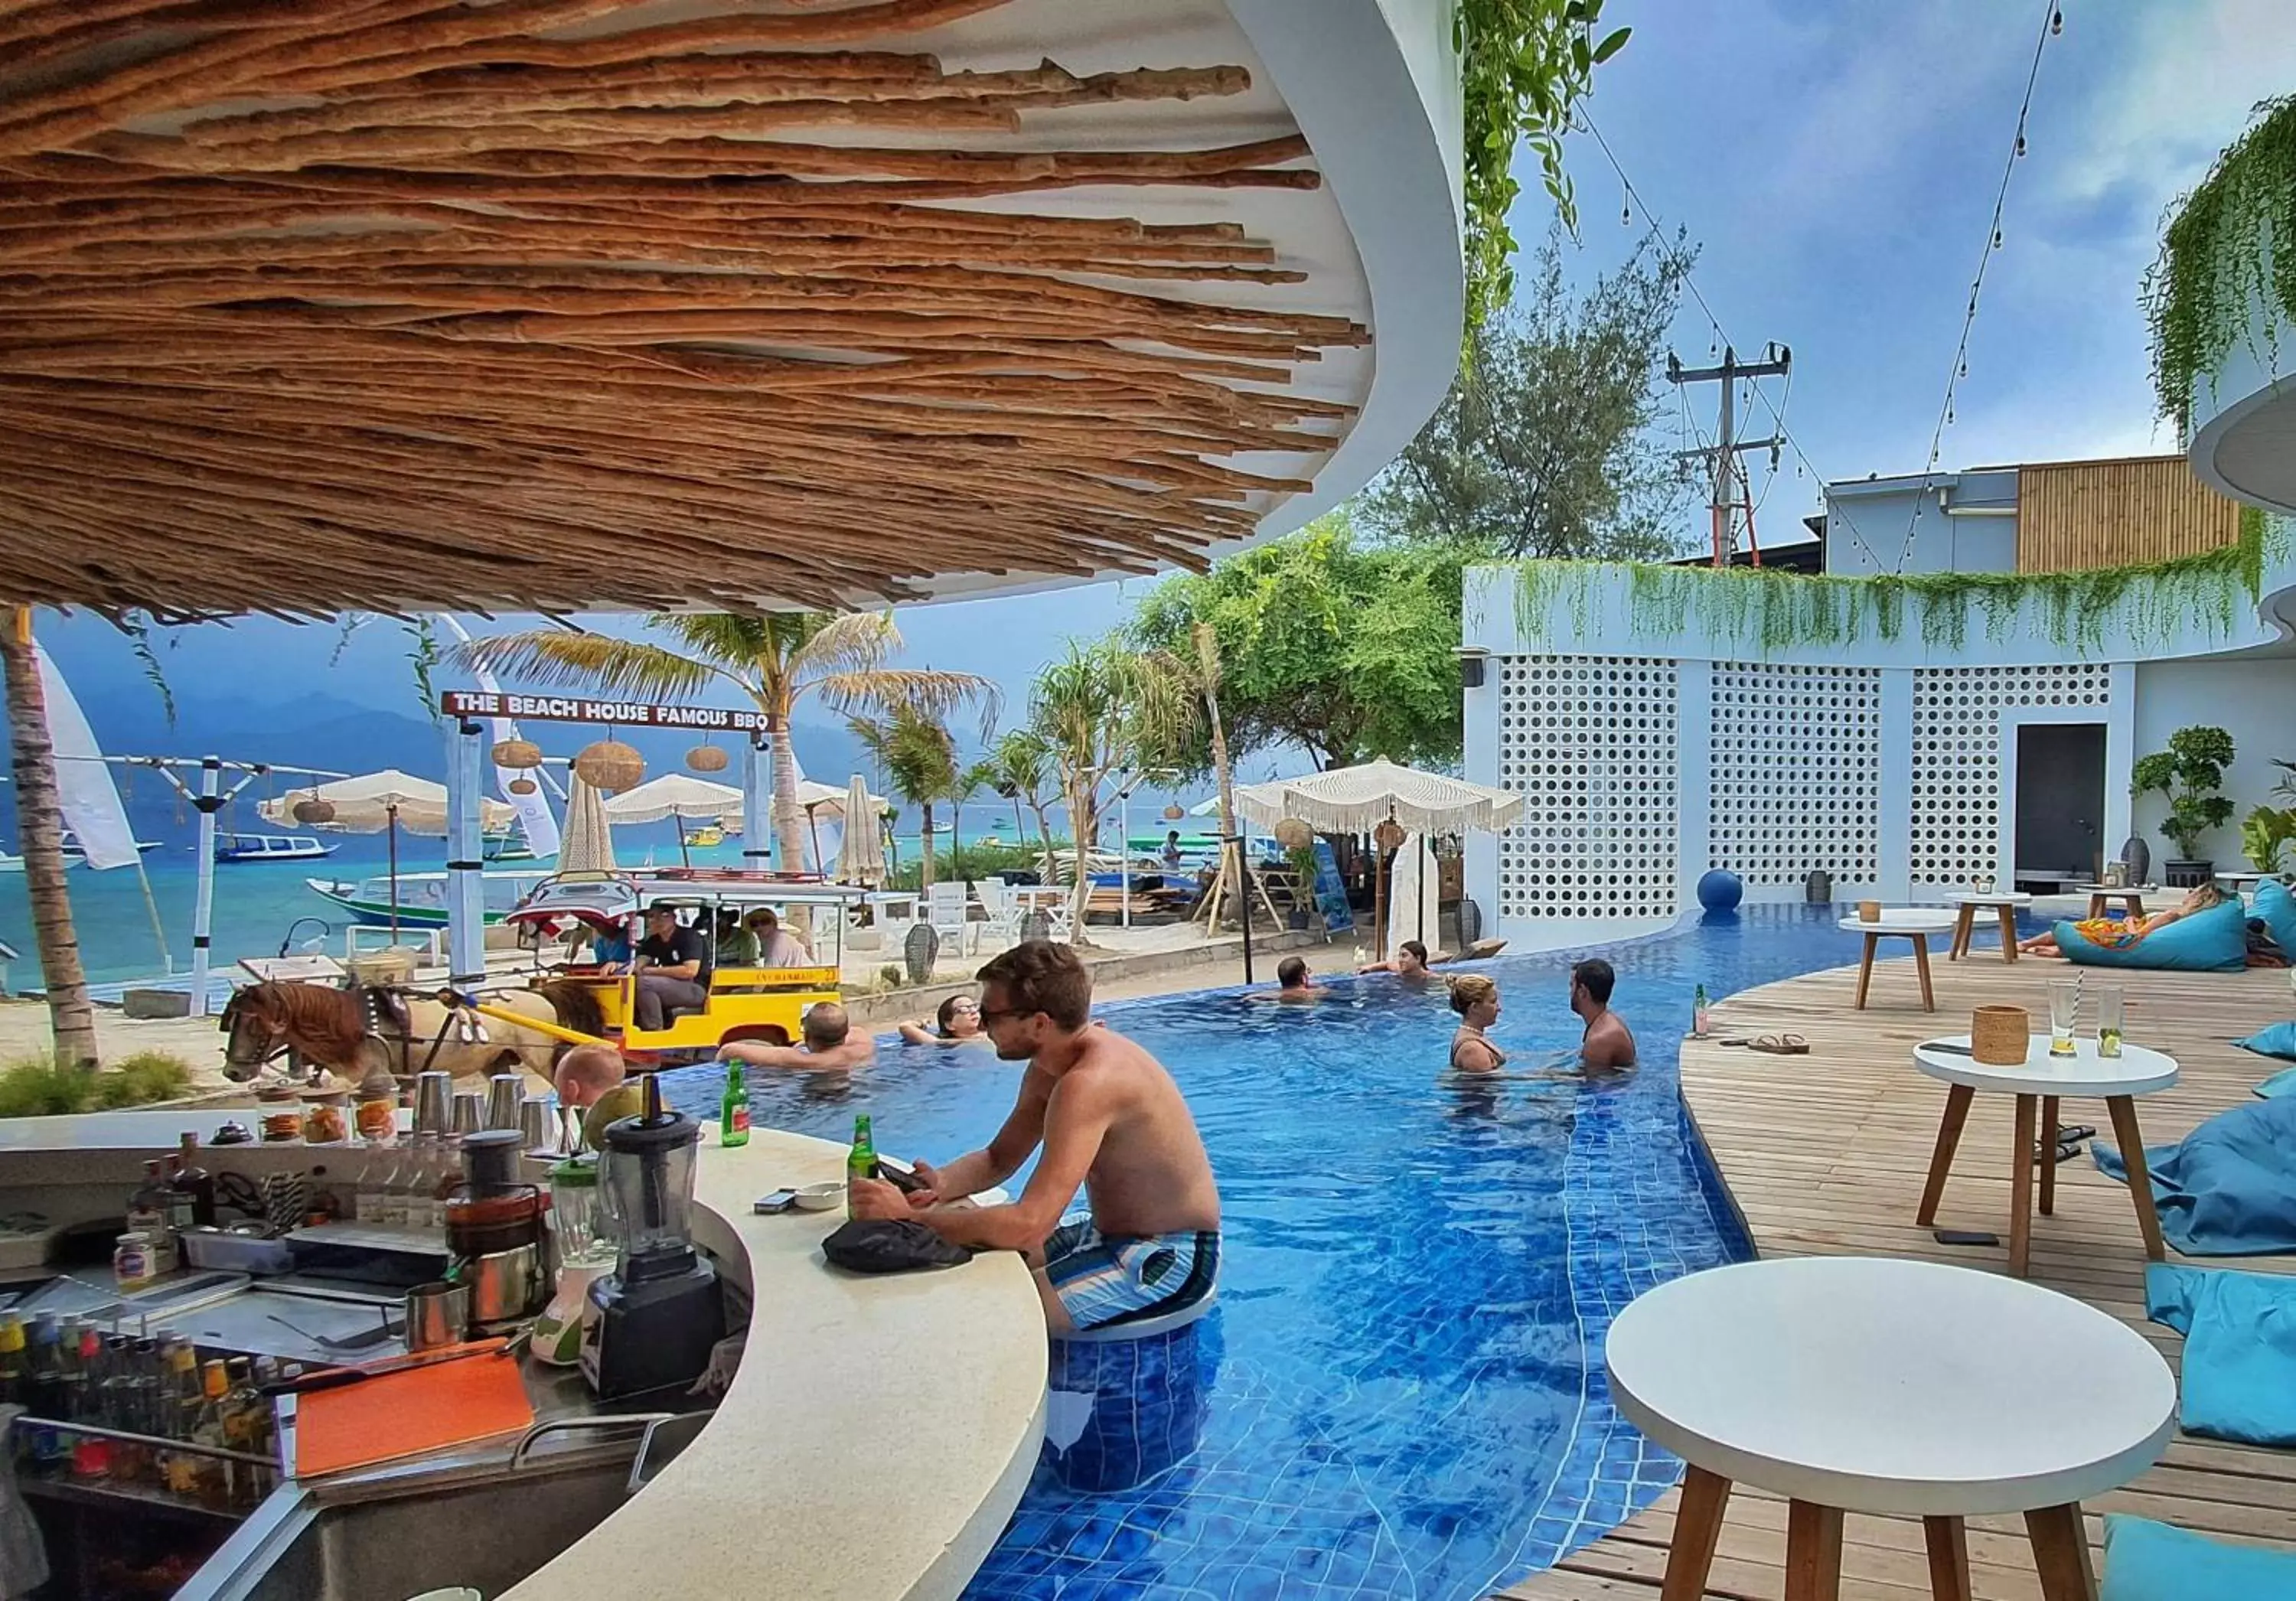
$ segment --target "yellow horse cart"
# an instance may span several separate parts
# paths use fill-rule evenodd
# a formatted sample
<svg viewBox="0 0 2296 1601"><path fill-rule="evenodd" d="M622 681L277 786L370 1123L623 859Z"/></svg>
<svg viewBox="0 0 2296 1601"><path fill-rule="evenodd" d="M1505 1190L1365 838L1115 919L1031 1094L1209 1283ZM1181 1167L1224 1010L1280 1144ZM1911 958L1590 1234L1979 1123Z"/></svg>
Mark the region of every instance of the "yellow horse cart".
<svg viewBox="0 0 2296 1601"><path fill-rule="evenodd" d="M570 959L552 971L553 981L584 984L597 1004L600 1028L594 1036L576 1029L552 1030L572 1041L611 1043L628 1056L669 1062L704 1057L736 1039L785 1045L800 1039L804 1014L816 1004L841 1001L842 940L849 919L862 900L862 891L811 879L738 871L659 869L636 874L564 874L544 881L504 920L540 949L564 941ZM647 907L664 903L676 908L680 923L698 930L714 948L720 915L730 912L737 921L761 905L775 909L786 930L809 945L814 959L803 966L729 966L711 961L704 1006L671 1010L660 1030L640 1030L633 1022L636 979L627 958L603 959L636 947Z"/></svg>

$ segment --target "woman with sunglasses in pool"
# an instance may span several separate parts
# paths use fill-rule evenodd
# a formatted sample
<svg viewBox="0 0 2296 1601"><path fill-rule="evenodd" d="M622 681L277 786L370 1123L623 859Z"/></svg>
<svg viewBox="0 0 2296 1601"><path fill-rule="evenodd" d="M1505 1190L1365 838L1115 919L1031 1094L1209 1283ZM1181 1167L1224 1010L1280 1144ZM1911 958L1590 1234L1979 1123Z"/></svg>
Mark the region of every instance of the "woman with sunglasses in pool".
<svg viewBox="0 0 2296 1601"><path fill-rule="evenodd" d="M921 1022L903 1022L898 1030L906 1044L945 1047L988 1043L978 1001L969 995L951 995L939 1005L931 1028Z"/></svg>

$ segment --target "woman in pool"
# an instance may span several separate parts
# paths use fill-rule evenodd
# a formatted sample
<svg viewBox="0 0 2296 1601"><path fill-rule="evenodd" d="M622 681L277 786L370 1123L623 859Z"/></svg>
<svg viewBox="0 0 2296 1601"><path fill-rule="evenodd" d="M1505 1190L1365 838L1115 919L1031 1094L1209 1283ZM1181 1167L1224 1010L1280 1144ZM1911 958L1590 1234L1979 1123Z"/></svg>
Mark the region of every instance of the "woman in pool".
<svg viewBox="0 0 2296 1601"><path fill-rule="evenodd" d="M946 998L937 1010L934 1027L929 1029L922 1023L903 1023L898 1030L906 1044L945 1046L987 1042L978 1002L972 996L959 994Z"/></svg>
<svg viewBox="0 0 2296 1601"><path fill-rule="evenodd" d="M1486 1038L1486 1030L1496 1023L1501 1011L1497 985L1485 974L1469 974L1452 981L1448 1003L1463 1020L1451 1042L1447 1065L1457 1071L1472 1074L1493 1073L1502 1069L1507 1059L1505 1054Z"/></svg>
<svg viewBox="0 0 2296 1601"><path fill-rule="evenodd" d="M2226 897L2212 883L2194 888L2178 906L2137 919L2087 918L2073 924L2075 929L2088 942L2102 948L2121 949L2136 945L2153 931L2220 904ZM2018 948L2024 953L2050 956L2062 956L2053 931L2021 940Z"/></svg>

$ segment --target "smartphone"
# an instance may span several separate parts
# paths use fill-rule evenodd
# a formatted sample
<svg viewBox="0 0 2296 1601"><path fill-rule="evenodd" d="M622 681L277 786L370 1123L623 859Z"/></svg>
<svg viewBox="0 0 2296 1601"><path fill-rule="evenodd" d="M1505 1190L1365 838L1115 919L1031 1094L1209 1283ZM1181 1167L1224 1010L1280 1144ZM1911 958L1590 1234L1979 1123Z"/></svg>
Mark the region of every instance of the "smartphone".
<svg viewBox="0 0 2296 1601"><path fill-rule="evenodd" d="M796 1194L794 1189L783 1188L757 1199L753 1203L753 1213L760 1215L773 1215L787 1211L794 1203Z"/></svg>
<svg viewBox="0 0 2296 1601"><path fill-rule="evenodd" d="M923 1180L912 1170L897 1166L889 1161L881 1157L877 1164L877 1176L906 1194L915 1193L927 1187Z"/></svg>
<svg viewBox="0 0 2296 1601"><path fill-rule="evenodd" d="M1933 1238L1940 1244L1960 1246L1995 1246L2000 1244L1997 1235L1988 1232L1940 1228L1933 1230Z"/></svg>

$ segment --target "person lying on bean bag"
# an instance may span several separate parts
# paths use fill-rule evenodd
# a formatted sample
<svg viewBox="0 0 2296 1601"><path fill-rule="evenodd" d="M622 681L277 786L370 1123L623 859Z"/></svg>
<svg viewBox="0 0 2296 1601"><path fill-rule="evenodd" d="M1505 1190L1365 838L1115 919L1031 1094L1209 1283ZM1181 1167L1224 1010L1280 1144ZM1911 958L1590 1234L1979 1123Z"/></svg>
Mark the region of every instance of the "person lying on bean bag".
<svg viewBox="0 0 2296 1601"><path fill-rule="evenodd" d="M2193 915L2211 908L2226 899L2224 893L2212 883L2194 887L2178 906L2140 918L2118 919L2104 917L2083 919L2070 925L2083 939L2101 950L2124 950L2139 943L2146 935ZM2020 941L2020 952L2049 956L2062 956L2055 929Z"/></svg>

